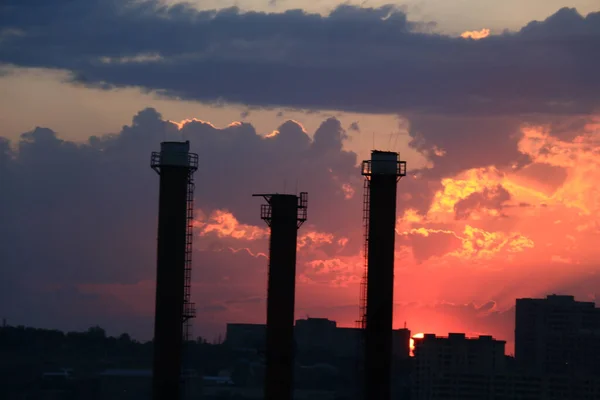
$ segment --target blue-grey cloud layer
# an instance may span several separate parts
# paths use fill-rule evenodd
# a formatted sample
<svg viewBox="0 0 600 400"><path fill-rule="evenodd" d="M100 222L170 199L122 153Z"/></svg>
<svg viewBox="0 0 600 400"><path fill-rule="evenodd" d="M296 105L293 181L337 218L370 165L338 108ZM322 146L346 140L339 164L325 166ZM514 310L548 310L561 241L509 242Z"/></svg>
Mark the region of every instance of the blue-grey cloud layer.
<svg viewBox="0 0 600 400"><path fill-rule="evenodd" d="M582 16L572 9L563 9L543 22L532 22L518 32L475 41L427 33L429 24L410 22L402 11L390 6L375 9L340 6L327 16L306 13L300 10L277 13L241 12L235 8L200 12L183 5L165 8L157 0L141 2L108 0L6 0L0 7L0 61L25 66L60 68L72 71L76 81L99 86L137 86L179 97L204 101L228 101L260 106L287 106L313 109L320 108L373 112L500 113L585 113L599 106L600 74L600 12Z"/></svg>
<svg viewBox="0 0 600 400"><path fill-rule="evenodd" d="M196 207L208 215L214 210L229 210L243 223L263 226L260 216L260 201L251 197L253 193L283 192L287 184L287 192L293 192L298 178L298 189L310 193L309 219L306 228L348 236L355 230L357 241L343 251L358 252L361 232L360 195L346 201L341 184L349 182L359 187L360 176L355 154L341 149L345 134L339 121L332 119L325 120L312 138L295 122L289 121L280 126L278 135L266 138L258 134L250 124L237 124L221 129L202 121L190 122L179 131L174 123L164 121L154 109L145 109L117 134L91 138L86 143L76 143L60 139L52 129L38 128L23 134L18 142L12 143L0 136L0 314L12 321L30 324L59 326L73 319L89 321L90 317L82 319L74 314L103 315L102 302L113 305L109 309L118 308L116 300L86 295L78 291L78 285L129 284L154 279L158 177L149 167L150 152L158 150L160 141L189 139L200 160L197 174ZM266 267L266 259L253 257L243 251L233 254L222 239L198 237L196 245L206 248L195 253L196 279L206 285L215 285L227 278L228 289L216 294L214 299L207 298L207 289L195 293L199 304L239 295L242 291L235 284L253 282L253 296L265 294L260 289L266 278L256 266Z"/></svg>

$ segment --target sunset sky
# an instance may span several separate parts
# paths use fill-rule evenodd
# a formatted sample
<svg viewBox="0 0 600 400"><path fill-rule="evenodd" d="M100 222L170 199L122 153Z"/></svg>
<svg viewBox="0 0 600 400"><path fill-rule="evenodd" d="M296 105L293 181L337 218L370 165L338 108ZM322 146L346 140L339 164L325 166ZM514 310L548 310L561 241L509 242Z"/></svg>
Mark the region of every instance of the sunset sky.
<svg viewBox="0 0 600 400"><path fill-rule="evenodd" d="M410 172L398 185L394 326L407 325L413 332L487 334L506 340L512 352L515 298L571 293L579 300L600 301L600 30L600 8L596 0L486 1L412 0L404 3L277 0L204 1L62 0L4 0L0 5L0 316L15 324L64 329L83 329L98 323L113 335L126 331L140 339L150 339L153 323L158 177L149 167L150 154L165 140L188 140L201 161L196 177L195 247L192 296L199 310L194 332L211 340L224 331L226 322L265 322L268 232L260 217L260 202L252 193L308 191L308 222L299 230L296 316L328 317L350 327L358 316L359 281L362 270L362 179L358 165L373 149L399 151Z"/></svg>

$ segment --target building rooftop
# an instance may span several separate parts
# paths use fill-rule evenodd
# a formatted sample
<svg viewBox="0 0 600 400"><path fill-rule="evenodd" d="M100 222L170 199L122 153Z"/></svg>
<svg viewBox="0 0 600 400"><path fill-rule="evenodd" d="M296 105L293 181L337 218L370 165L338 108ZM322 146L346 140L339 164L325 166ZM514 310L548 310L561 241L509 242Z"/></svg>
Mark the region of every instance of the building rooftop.
<svg viewBox="0 0 600 400"><path fill-rule="evenodd" d="M505 341L503 340L494 339L491 335L480 335L477 337L467 337L465 333L449 333L448 336L438 336L433 333L427 333L421 338L414 338L414 340L431 340L435 339L444 340L466 340L471 341L492 342L490 341L501 343L505 343Z"/></svg>
<svg viewBox="0 0 600 400"><path fill-rule="evenodd" d="M591 308L595 308L595 302L590 302L576 301L574 296L570 295L563 295L551 294L546 296L546 298L522 298L516 299L516 303L536 303L541 304L564 305L573 305L578 307Z"/></svg>

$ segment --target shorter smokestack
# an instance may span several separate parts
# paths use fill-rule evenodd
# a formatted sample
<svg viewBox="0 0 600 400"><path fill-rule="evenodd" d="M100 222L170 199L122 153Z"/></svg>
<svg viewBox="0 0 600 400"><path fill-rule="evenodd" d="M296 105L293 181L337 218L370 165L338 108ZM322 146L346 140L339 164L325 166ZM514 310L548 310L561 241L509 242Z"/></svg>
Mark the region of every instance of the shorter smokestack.
<svg viewBox="0 0 600 400"><path fill-rule="evenodd" d="M300 196L285 194L277 194L255 195L264 197L267 203L261 206L261 218L271 227L270 244L268 288L267 313L265 395L265 400L291 400L293 396L294 336L293 337L294 321L296 261L297 235L297 230L307 219L307 193L303 192Z"/></svg>

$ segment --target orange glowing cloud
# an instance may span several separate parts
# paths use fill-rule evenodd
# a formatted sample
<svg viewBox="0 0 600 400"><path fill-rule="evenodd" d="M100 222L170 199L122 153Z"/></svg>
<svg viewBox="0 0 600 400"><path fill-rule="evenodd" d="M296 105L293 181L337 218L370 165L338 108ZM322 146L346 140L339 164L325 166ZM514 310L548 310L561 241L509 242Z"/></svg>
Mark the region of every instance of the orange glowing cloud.
<svg viewBox="0 0 600 400"><path fill-rule="evenodd" d="M507 305L512 305L516 296L530 296L565 285L563 275L539 276L535 282L517 283L518 269L529 274L543 274L543 266L554 265L556 269L568 266L572 276L569 280L583 279L599 255L594 244L600 234L600 187L596 184L600 179L600 140L597 134L600 118L592 119L576 132L552 132L553 126L523 126L518 144L518 151L533 161L526 167L498 167L491 165L467 170L441 180L441 188L434 194L428 211L406 208L397 220L396 231L399 236L399 247L404 251L396 253L397 273L405 274L415 287L422 287L422 294L411 294L410 298L425 298L436 299L436 293L456 296L445 288L450 277L445 273L445 267L477 268L477 274L499 273L495 279L502 279L514 287L511 293L495 291L486 292L484 283L475 283L479 278L473 277L471 293L460 300L468 302L482 299L482 295L503 305L499 312L505 312ZM416 283L414 269L423 269L440 275L439 288L429 279ZM467 285L467 277L462 277L461 285ZM404 295L409 296L407 287L403 287Z"/></svg>
<svg viewBox="0 0 600 400"><path fill-rule="evenodd" d="M302 124L302 123L296 120L290 119L288 120L287 120L286 124L291 124L296 125L300 128L303 133L307 134L307 132L305 128ZM279 134L280 136L280 131L276 129L265 135L265 138L271 139L276 138Z"/></svg>
<svg viewBox="0 0 600 400"><path fill-rule="evenodd" d="M348 183L344 183L342 186L342 191L343 189L345 199L350 199L354 196L355 192L354 188L349 184Z"/></svg>
<svg viewBox="0 0 600 400"><path fill-rule="evenodd" d="M397 222L397 235L411 237L408 248L412 248L416 262L431 260L430 266L452 263L450 258L480 262L503 269L507 262L548 263L579 265L594 253L585 234L600 233L600 218L595 217L600 209L600 188L596 185L600 178L600 141L597 136L599 119L593 119L581 131L561 136L552 135L551 127L539 126L523 126L518 148L521 153L530 157L534 162L525 168L499 168L492 166L471 169L441 180L442 187L433 197L429 210L422 214L413 209L406 209ZM545 251L550 245L552 252Z"/></svg>
<svg viewBox="0 0 600 400"><path fill-rule="evenodd" d="M461 34L462 39L463 38L468 39L478 40L486 38L490 35L490 30L486 28L484 28L478 31L466 31Z"/></svg>
<svg viewBox="0 0 600 400"><path fill-rule="evenodd" d="M585 211L589 210L583 205L591 196L598 192L590 188L594 183L589 180L575 184L565 185L553 193L548 193L549 186L543 182L527 178L523 174L527 169L515 172L511 171L501 171L491 165L490 167L478 168L465 171L453 178L446 178L441 181L443 188L435 194L426 218L429 222L449 222L455 218L460 219L467 218L472 221L485 219L491 217L502 217L505 207L519 207L523 205L542 205L557 204L577 207ZM538 143L522 143L520 147L522 151L536 159L535 155L539 152L546 158L548 157ZM580 175L579 181L585 180L580 176L589 170L582 169L582 165L590 165L589 160L585 160L582 164L577 164L577 169L569 173L573 180ZM561 152L554 164L547 163L542 165L561 165L559 160L565 161L575 156L571 155L564 156ZM403 219L407 221L417 222L419 215L409 214L408 210ZM524 140L535 142L539 139L527 136ZM594 199L595 205L600 205L600 196ZM593 166L600 166L600 162L594 161Z"/></svg>
<svg viewBox="0 0 600 400"><path fill-rule="evenodd" d="M464 230L462 238L462 248L450 254L465 259L491 259L503 252L512 253L522 252L529 248L533 248L534 244L532 240L518 233L490 232L467 225Z"/></svg>
<svg viewBox="0 0 600 400"><path fill-rule="evenodd" d="M483 192L485 189L492 190L502 182L503 174L494 167L478 168L465 171L455 178L446 178L441 181L443 188L435 194L429 212L433 214L454 214L456 205L459 201L467 199L472 194Z"/></svg>
<svg viewBox="0 0 600 400"><path fill-rule="evenodd" d="M194 226L199 236L204 236L215 235L220 238L230 238L238 240L251 241L263 240L269 237L270 232L268 227L261 227L250 225L240 223L233 214L225 210L214 210L208 218L200 211L198 212L199 216L194 222ZM344 237L336 238L333 234L321 232L313 230L309 230L298 236L297 243L297 249L305 251L311 249L315 249L323 245L334 244L341 248L347 244L348 238Z"/></svg>
<svg viewBox="0 0 600 400"><path fill-rule="evenodd" d="M519 143L519 150L523 153L529 155L536 163L549 165L566 169L567 173L565 182L553 193L546 199L549 204L558 204L575 209L583 215L591 215L600 209L600 189L597 184L600 177L600 141L596 134L597 128L595 123L589 123L584 129L583 133L570 142L564 141L550 134L549 129L542 127L527 127L523 129L523 137Z"/></svg>
<svg viewBox="0 0 600 400"><path fill-rule="evenodd" d="M188 118L190 119L185 119L178 122L179 121L177 121L170 120L166 121L174 125L180 130L184 128L186 124L194 123L198 123L206 125L208 125L214 129L218 129L214 124L209 121L202 120L197 118ZM228 128L237 127L242 125L242 122L238 121L234 121L230 123L225 127Z"/></svg>
<svg viewBox="0 0 600 400"><path fill-rule="evenodd" d="M419 227L421 228L416 228L409 230L411 231L402 232L401 235L419 235L424 237L428 237L432 234L437 233L448 234L456 237L459 238L459 237L454 231L450 230L435 229L431 229L423 227Z"/></svg>
<svg viewBox="0 0 600 400"><path fill-rule="evenodd" d="M412 208L408 208L404 211L403 215L397 218L396 227L396 231L398 234L409 229L414 225L423 224L427 222L427 218L419 213L418 211Z"/></svg>
<svg viewBox="0 0 600 400"><path fill-rule="evenodd" d="M456 250L446 253L447 256L453 256L465 260L489 260L499 256L501 252L508 255L515 253L523 252L527 249L534 247L534 242L529 238L519 233L489 232L482 229L466 225L461 235L450 229L434 229L422 227L412 229L399 234L403 236L416 235L423 237L429 237L433 234L449 235L459 240L461 245Z"/></svg>
<svg viewBox="0 0 600 400"><path fill-rule="evenodd" d="M195 221L194 225L197 231L200 236L206 236L212 233L221 238L226 237L230 237L235 239L252 241L267 238L269 229L250 225L242 224L229 212L224 210L216 210L207 218Z"/></svg>
<svg viewBox="0 0 600 400"><path fill-rule="evenodd" d="M334 239L334 235L327 233L318 232L314 231L310 231L305 233L304 233L298 237L297 244L297 248L300 249L313 245L313 246L317 246L325 244L329 244L333 243Z"/></svg>
<svg viewBox="0 0 600 400"><path fill-rule="evenodd" d="M189 119L185 119L179 122L170 120L167 121L174 125L180 130L184 128L183 127L189 123L197 122L198 123L209 125L213 128L217 129L216 128L211 122L202 120L195 118L191 118Z"/></svg>
<svg viewBox="0 0 600 400"><path fill-rule="evenodd" d="M346 288L352 285L360 282L360 271L362 267L362 258L358 257L335 257L337 258L311 260L305 264L305 269L299 275L298 279L300 283L309 284L324 284L327 286L338 288Z"/></svg>

